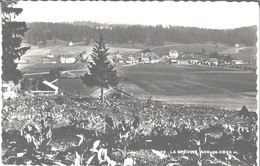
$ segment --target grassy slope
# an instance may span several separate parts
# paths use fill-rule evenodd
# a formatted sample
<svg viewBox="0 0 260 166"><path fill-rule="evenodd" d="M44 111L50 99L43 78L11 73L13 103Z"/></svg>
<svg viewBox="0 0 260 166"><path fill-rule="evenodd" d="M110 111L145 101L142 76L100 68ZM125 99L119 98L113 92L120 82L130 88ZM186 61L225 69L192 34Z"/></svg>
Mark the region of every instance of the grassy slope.
<svg viewBox="0 0 260 166"><path fill-rule="evenodd" d="M89 95L97 89L98 88L87 88L83 83L81 79L82 78L79 78L75 79L61 79L60 83L59 81L59 86L64 93L70 93L75 95L80 94L82 96L87 96Z"/></svg>
<svg viewBox="0 0 260 166"><path fill-rule="evenodd" d="M215 52L219 52L229 48L229 46L218 44L217 45L211 44L174 44L176 45L161 46L153 48L151 50L159 55L168 55L169 51L172 50L176 50L180 52L188 52L197 53L201 53L203 48L205 49L205 53Z"/></svg>
<svg viewBox="0 0 260 166"><path fill-rule="evenodd" d="M216 70L207 67L193 66L167 65L157 64L155 65L138 65L126 68L123 69L125 76L129 78L132 82L136 84L143 89L153 94L160 95L198 95L217 94L226 93L230 91L235 92L256 92L256 75L253 73L239 73L217 72L206 72L209 70ZM224 70L222 69L216 69L219 70Z"/></svg>
<svg viewBox="0 0 260 166"><path fill-rule="evenodd" d="M248 59L255 59L257 58L256 54L257 52L257 48L255 47L247 47L246 49L239 52L240 53L232 54L231 56L237 59L243 59L241 60Z"/></svg>
<svg viewBox="0 0 260 166"><path fill-rule="evenodd" d="M224 70L220 68L213 68L198 66L186 65L188 66L172 65L152 64L154 65L139 65L123 68L120 74L125 76L130 79L130 83L124 85L126 91L131 92L140 99L146 100L152 96L152 99L177 104L201 104L212 105L234 109L235 108L240 109L244 104L251 110L256 110L256 79L257 77L255 73L250 73Z"/></svg>
<svg viewBox="0 0 260 166"><path fill-rule="evenodd" d="M66 64L56 63L58 64L46 63L36 63L38 64L34 64L24 67L22 70L22 72L27 73L32 73L49 72L52 68L56 68L60 67L64 69L65 70L74 70L79 69L85 65L84 63L80 63Z"/></svg>

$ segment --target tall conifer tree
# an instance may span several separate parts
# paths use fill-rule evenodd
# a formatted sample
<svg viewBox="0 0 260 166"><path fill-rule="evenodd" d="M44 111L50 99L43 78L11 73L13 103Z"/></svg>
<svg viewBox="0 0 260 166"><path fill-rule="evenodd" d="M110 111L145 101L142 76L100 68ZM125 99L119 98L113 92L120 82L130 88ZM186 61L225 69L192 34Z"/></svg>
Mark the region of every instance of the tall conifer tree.
<svg viewBox="0 0 260 166"><path fill-rule="evenodd" d="M22 56L30 47L21 47L21 43L25 33L28 29L25 22L20 22L12 20L21 13L23 9L19 8L15 8L11 7L17 2L13 1L3 1L1 5L2 9L1 18L2 16L2 71L2 80L5 81L13 81L16 85L22 77L22 72L17 69L17 65L14 61Z"/></svg>
<svg viewBox="0 0 260 166"><path fill-rule="evenodd" d="M107 89L111 86L116 86L118 83L117 71L115 70L115 66L111 64L111 62L107 57L109 53L108 52L109 48L106 48L104 40L102 35L100 35L99 42L98 40L94 46L91 56L94 62L90 62L88 66L89 70L86 74L82 77L81 78L84 84L88 87L100 87L100 96L103 103L104 101L104 89Z"/></svg>

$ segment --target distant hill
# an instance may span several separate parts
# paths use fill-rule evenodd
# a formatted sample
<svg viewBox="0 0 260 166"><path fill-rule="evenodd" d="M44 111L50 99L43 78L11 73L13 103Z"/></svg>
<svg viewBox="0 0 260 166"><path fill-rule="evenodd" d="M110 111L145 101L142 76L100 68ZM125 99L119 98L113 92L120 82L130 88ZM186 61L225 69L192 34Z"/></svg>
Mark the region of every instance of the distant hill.
<svg viewBox="0 0 260 166"><path fill-rule="evenodd" d="M98 39L99 34L102 33L107 43L112 44L117 44L132 43L133 47L137 43L144 44L150 46L160 46L166 43L171 43L194 44L201 43L203 44L211 42L214 43L222 43L228 45L234 45L237 43L242 44L246 46L255 46L257 39L256 34L257 28L256 26L244 27L233 29L218 30L214 29L207 29L191 27L173 26L162 27L161 25L155 26L127 25L114 25L91 22L58 23L34 22L36 23L28 23L29 30L25 37L25 40L30 43L37 43L39 42L46 43L46 40L59 40L77 42L84 42L86 45Z"/></svg>

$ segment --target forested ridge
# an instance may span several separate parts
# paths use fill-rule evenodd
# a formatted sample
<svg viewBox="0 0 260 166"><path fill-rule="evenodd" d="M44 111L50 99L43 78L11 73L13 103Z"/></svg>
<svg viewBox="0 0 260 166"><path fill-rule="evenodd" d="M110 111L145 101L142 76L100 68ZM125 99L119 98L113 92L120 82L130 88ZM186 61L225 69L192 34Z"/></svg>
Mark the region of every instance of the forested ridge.
<svg viewBox="0 0 260 166"><path fill-rule="evenodd" d="M233 45L237 43L246 45L247 46L255 46L257 39L256 33L257 29L257 26L241 27L242 28L220 30L214 29L209 29L192 27L174 26L170 26L164 27L161 25L153 26L131 25L113 25L88 22L60 23L55 23L36 22L32 23L28 23L29 30L25 38L27 42L34 43L41 42L46 43L46 40L60 40L78 42L83 42L87 44L92 40L97 40L100 33L102 33L106 42L114 44L131 43L133 44L138 43L150 45L162 45L166 42L172 42L189 44L196 43L204 43L211 42L218 43L218 42L229 45Z"/></svg>

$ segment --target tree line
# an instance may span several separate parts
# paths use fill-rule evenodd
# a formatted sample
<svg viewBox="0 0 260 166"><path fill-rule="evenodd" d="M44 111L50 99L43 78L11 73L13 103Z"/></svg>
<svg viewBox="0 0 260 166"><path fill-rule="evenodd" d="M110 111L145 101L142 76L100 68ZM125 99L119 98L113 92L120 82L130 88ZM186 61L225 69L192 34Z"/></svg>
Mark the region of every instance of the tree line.
<svg viewBox="0 0 260 166"><path fill-rule="evenodd" d="M236 43L243 44L247 46L256 46L257 37L256 35L257 27L255 26L244 27L233 29L228 29L222 30L191 27L174 26L170 26L164 27L162 25L152 26L130 25L106 25L96 23L90 25L76 22L74 23L55 23L36 22L32 23L27 24L30 29L27 33L25 37L26 41L30 43L34 43L43 42L44 45L47 40L52 40L55 42L57 39L60 40L78 42L83 42L87 44L92 40L98 40L99 34L103 34L104 38L108 44L116 44L131 43L133 44L138 43L157 46L162 45L166 42L172 42L188 44L197 43L203 43L212 42L216 43L220 42L229 45L235 45Z"/></svg>

